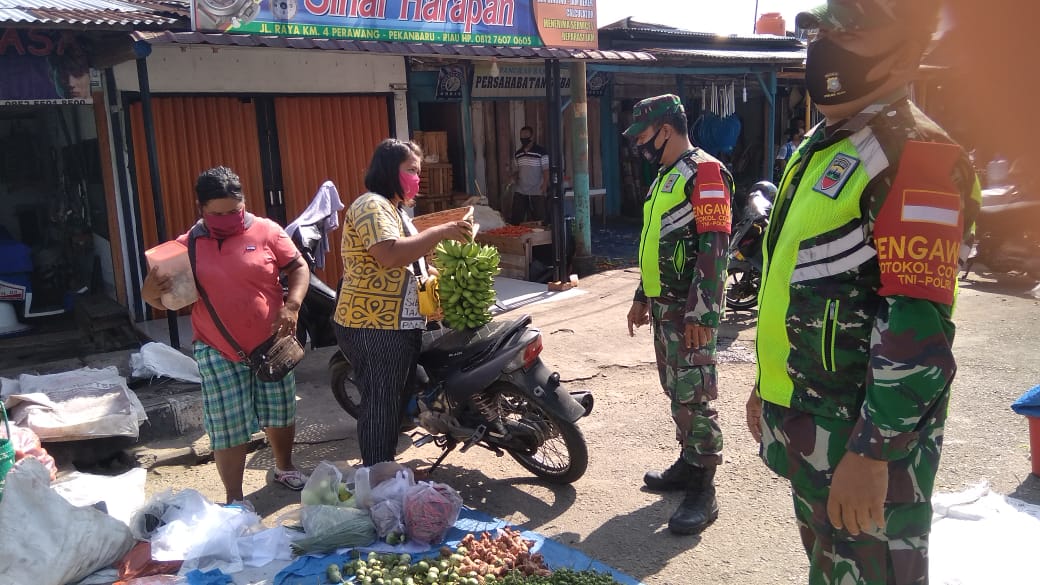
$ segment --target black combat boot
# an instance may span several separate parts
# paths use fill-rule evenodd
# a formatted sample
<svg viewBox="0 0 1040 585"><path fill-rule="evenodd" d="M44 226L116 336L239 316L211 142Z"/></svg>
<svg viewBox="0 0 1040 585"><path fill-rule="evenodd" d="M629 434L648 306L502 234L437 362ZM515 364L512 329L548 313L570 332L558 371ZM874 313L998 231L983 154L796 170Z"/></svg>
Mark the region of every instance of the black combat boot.
<svg viewBox="0 0 1040 585"><path fill-rule="evenodd" d="M671 517L668 525L671 532L675 534L686 535L698 534L717 519L719 512L714 481L716 467L694 467L690 479L686 487L686 496L676 511Z"/></svg>
<svg viewBox="0 0 1040 585"><path fill-rule="evenodd" d="M644 476L644 482L647 488L656 491L681 491L686 489L696 467L684 461L681 454L677 461L663 472L651 471L647 472Z"/></svg>

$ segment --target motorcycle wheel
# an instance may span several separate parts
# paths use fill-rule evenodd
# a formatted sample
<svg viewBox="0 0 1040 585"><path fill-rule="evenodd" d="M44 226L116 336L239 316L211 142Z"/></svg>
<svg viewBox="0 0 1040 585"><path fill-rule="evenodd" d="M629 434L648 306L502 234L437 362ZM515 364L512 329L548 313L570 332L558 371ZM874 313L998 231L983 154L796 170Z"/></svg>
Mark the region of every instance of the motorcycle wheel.
<svg viewBox="0 0 1040 585"><path fill-rule="evenodd" d="M337 402L346 413L356 420L359 415L361 397L358 389L353 380L353 369L351 364L341 352L337 350L330 359L329 366L332 393Z"/></svg>
<svg viewBox="0 0 1040 585"><path fill-rule="evenodd" d="M757 304L760 276L755 270L746 270L742 268L729 268L726 286L726 304L729 309L742 311L754 308Z"/></svg>
<svg viewBox="0 0 1040 585"><path fill-rule="evenodd" d="M538 477L555 484L569 484L575 482L584 475L588 466L588 448L582 433L576 425L542 409L530 401L526 394L509 384L500 383L491 387L488 391L497 393L503 418L507 420L535 422L547 428L544 441L532 453L526 450L506 448L507 452L523 467Z"/></svg>

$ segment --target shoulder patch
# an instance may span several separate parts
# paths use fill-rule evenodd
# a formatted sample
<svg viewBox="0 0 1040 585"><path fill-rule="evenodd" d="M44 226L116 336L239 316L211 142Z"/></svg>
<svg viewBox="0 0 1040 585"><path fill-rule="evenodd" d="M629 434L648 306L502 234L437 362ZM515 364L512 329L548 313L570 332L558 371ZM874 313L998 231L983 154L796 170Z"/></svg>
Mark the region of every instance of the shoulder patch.
<svg viewBox="0 0 1040 585"><path fill-rule="evenodd" d="M672 192L677 181L679 177L678 173L673 173L667 176L661 188L661 192L668 193Z"/></svg>
<svg viewBox="0 0 1040 585"><path fill-rule="evenodd" d="M832 199L836 199L847 182L860 163L860 160L847 154L842 153L838 153L833 158L824 172L813 188L813 190L822 194Z"/></svg>
<svg viewBox="0 0 1040 585"><path fill-rule="evenodd" d="M694 207L694 215L697 227L698 233L717 232L730 233L731 226L730 192L723 177L721 164L717 162L702 162L697 165L697 176L691 200Z"/></svg>
<svg viewBox="0 0 1040 585"><path fill-rule="evenodd" d="M954 144L908 141L905 146L894 182L883 203L874 225L874 239L877 250L882 284L879 294L885 296L900 295L952 305L954 300L964 224L962 195L953 181L953 170L962 153L960 147Z"/></svg>

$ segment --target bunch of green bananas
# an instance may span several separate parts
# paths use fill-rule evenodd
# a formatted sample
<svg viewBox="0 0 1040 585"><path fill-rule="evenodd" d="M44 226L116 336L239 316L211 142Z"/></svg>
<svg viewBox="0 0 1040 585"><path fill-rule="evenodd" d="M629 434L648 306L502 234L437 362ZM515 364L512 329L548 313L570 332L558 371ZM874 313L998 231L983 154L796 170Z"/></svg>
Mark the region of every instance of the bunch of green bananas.
<svg viewBox="0 0 1040 585"><path fill-rule="evenodd" d="M479 327L491 321L489 309L495 302L495 293L493 288L494 276L498 274L500 257L497 249L492 246L484 246L471 242L464 244L451 240L441 241L435 251L435 264L439 271L439 292L445 322L451 329L470 329Z"/></svg>

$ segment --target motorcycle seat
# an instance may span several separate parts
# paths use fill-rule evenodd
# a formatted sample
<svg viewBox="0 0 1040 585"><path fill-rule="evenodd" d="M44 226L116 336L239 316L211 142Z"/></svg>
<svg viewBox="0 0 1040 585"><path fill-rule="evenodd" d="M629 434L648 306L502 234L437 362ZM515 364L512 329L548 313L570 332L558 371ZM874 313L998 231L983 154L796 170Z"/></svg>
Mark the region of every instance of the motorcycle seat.
<svg viewBox="0 0 1040 585"><path fill-rule="evenodd" d="M493 352L499 345L518 330L526 328L531 322L531 316L525 315L513 320L493 321L481 327L471 330L442 330L447 332L442 334L425 336L419 362L428 369L438 370L444 368L450 364L465 369L482 361L485 356Z"/></svg>

